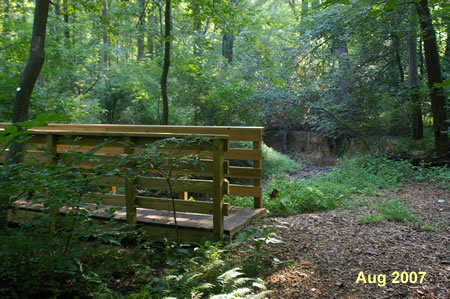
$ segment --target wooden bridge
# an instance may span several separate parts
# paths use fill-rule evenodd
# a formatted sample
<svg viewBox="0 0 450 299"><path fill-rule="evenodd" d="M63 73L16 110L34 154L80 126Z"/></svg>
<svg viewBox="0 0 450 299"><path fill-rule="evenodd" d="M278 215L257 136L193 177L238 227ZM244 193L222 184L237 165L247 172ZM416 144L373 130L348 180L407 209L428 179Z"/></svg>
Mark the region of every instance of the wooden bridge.
<svg viewBox="0 0 450 299"><path fill-rule="evenodd" d="M179 233L182 241L189 241L206 239L223 239L225 235L231 237L249 224L251 220L265 216L266 212L262 204L262 155L261 148L263 127L205 127L181 126L90 125L51 124L45 127L36 127L30 130L31 137L29 143L41 148L45 147L47 152L28 150L24 159L33 159L45 163L63 163L71 152L85 152L108 140L107 144L96 151L94 155L98 161L113 163L121 155L139 155L140 150L147 145L166 138L183 138L194 135L209 141L190 145L182 150L196 154L200 157L201 167L193 165L177 170L176 180L169 186L164 178L152 176L154 169L148 169L149 175L140 175L136 177L110 177L93 182L97 185L111 185L111 194L93 194L84 206L96 222L104 222L112 219L138 225L143 227L149 239L176 239L172 199L144 196L137 190L157 190L178 192L179 198L174 200ZM30 202L20 200L15 202L16 208L9 211L10 219L19 222L27 221L35 214L42 213L44 207L42 203ZM231 207L228 203L224 203L224 195L237 196L250 196L254 198L254 208ZM187 192L211 194L213 201L197 201L187 200ZM230 166L231 160L243 160L252 161L252 167ZM233 147L235 141L251 142L252 148ZM69 209L63 207L56 211L51 211L52 215L67 213ZM87 168L92 167L91 162L82 160L80 167ZM106 212L114 207L116 209L113 214ZM241 179L231 183L234 179ZM188 177L197 176L193 179Z"/></svg>

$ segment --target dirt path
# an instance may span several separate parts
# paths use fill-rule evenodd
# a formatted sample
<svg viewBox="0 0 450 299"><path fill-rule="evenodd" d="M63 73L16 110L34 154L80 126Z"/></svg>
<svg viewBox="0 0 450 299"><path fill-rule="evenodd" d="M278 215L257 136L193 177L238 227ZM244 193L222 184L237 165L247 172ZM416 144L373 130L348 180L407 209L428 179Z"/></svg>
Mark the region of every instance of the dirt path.
<svg viewBox="0 0 450 299"><path fill-rule="evenodd" d="M399 198L428 223L434 223L435 232L420 231L407 224L385 220L375 224L363 224L358 220L369 211L367 207L354 208L350 210L340 209L325 213L296 215L292 217L265 219L266 224L271 222L284 227L278 229L278 234L285 243L272 247L273 256L283 261L290 260L290 262L270 269L266 280L273 291L271 298L450 298L450 241L449 232L450 192L438 186L421 183L407 185L397 192L387 191L368 200L372 202L388 198ZM406 272L414 281L416 273L426 272L422 283L402 283L400 276L399 283L394 283L393 271ZM377 278L375 283L369 283L369 273L371 279ZM383 279L385 275L386 282L384 286ZM407 274L403 274L404 282ZM356 283L359 276L360 282Z"/></svg>

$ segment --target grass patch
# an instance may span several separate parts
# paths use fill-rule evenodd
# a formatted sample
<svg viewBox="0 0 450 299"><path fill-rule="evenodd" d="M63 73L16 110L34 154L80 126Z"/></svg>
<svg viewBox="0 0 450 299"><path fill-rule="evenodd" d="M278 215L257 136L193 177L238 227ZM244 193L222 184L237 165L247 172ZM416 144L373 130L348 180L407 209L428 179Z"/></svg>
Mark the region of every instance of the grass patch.
<svg viewBox="0 0 450 299"><path fill-rule="evenodd" d="M266 184L263 197L264 205L272 215L278 215L285 216L302 212L324 211L345 205L351 205L355 195L373 195L383 188L391 189L400 187L403 183L411 181L437 181L441 184L450 185L450 169L445 167L428 168L423 166L413 166L407 161L393 161L383 157L363 156L341 161L336 169L326 174L316 176L306 180L290 180L283 176L277 176ZM232 204L251 207L253 203L252 198L236 198L231 200ZM395 211L394 207L384 206L386 216L391 212L393 217L402 211ZM278 190L278 197L272 199L269 195L274 189Z"/></svg>
<svg viewBox="0 0 450 299"><path fill-rule="evenodd" d="M420 218L410 211L406 205L402 203L400 199L388 199L376 202L371 206L374 211L364 216L359 221L366 224L378 223L384 220L400 222L405 223L417 223L421 222Z"/></svg>
<svg viewBox="0 0 450 299"><path fill-rule="evenodd" d="M417 229L428 232L436 231L437 229L435 225L426 223L423 221L421 217L415 214L399 199L388 199L376 202L369 207L373 210L359 219L360 222L366 224L373 224L381 222L385 220L398 222L410 224L416 227Z"/></svg>
<svg viewBox="0 0 450 299"><path fill-rule="evenodd" d="M287 173L295 173L300 170L300 165L295 161L288 156L277 151L272 148L267 146L268 145L262 144L263 166L263 175L264 177L281 175Z"/></svg>

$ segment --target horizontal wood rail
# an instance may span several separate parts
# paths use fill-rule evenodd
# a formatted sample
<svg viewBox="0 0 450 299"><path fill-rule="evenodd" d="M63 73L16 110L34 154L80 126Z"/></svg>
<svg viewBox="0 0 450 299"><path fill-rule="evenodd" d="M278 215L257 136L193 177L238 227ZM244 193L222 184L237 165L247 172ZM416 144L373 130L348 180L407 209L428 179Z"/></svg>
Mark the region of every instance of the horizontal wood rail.
<svg viewBox="0 0 450 299"><path fill-rule="evenodd" d="M47 147L49 137L53 144L54 159L61 161L70 158L71 152L85 152L92 149L99 144L106 142L105 146L96 151L94 157L101 163L113 163L122 154L132 154L139 155L139 148L156 141L166 138L181 138L193 135L211 138L211 142L202 144L198 146L189 146L175 151L183 150L198 155L202 166L188 167L180 171L173 171L177 175L194 175L211 178L211 180L186 181L175 184L174 192L183 192L187 191L199 193L203 192L213 194L213 198L221 198L225 195L249 196L254 197L254 208L262 208L262 189L261 185L262 173L262 153L261 149L263 128L259 127L169 126L123 125L71 124L50 124L44 127L35 127L30 130L33 135L29 142L38 147ZM127 187L143 184L147 188L153 188L165 190L165 183L161 179L150 177L143 177L127 183L123 179L103 178L98 184ZM26 159L35 159L41 162L49 161L48 155L42 152L30 150ZM250 166L238 166L230 165L230 160L238 160L251 161ZM95 163L91 161L83 161L79 167L88 168L93 167ZM223 216L223 201L215 205L216 212ZM125 143L130 141L137 145L136 149L126 148ZM227 141L242 142L249 142L244 149L238 144L230 143ZM220 220L216 219L215 230L220 230ZM216 140L225 140L218 150ZM135 202L139 196L129 192L128 196L134 197ZM220 184L214 179L223 176ZM229 184L224 178L235 180ZM247 180L245 184L235 179ZM0 123L0 128L9 124ZM188 198L185 193L179 198ZM164 151L173 151L173 149L160 149ZM158 173L150 169L148 173ZM128 221L133 221L133 217L129 217ZM221 152L221 156L216 153ZM220 169L220 173L216 169Z"/></svg>

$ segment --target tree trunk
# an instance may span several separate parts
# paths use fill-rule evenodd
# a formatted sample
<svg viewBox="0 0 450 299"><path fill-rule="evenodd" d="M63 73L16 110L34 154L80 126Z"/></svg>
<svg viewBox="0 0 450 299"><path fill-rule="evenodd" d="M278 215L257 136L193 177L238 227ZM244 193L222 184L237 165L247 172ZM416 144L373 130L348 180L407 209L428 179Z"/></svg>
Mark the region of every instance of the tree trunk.
<svg viewBox="0 0 450 299"><path fill-rule="evenodd" d="M24 70L21 76L14 103L12 118L12 124L28 120L29 115L29 106L32 93L35 84L44 63L45 57L45 42L49 3L49 0L40 0L36 2L34 16L34 20L30 51L28 60ZM25 144L13 142L9 149L7 156L4 164L9 165L19 163L23 161L23 155L19 154L25 150ZM4 229L7 224L7 210L9 203L9 197L4 198L0 198L0 229Z"/></svg>
<svg viewBox="0 0 450 299"><path fill-rule="evenodd" d="M157 51L156 51L159 56L159 57L163 56L164 42L163 38L164 34L163 14L162 6L159 2L158 4L159 16L159 35L160 37L158 46Z"/></svg>
<svg viewBox="0 0 450 299"><path fill-rule="evenodd" d="M103 16L103 44L104 48L103 55L103 59L106 66L109 66L109 62L110 62L108 53L109 41L107 29L106 25L108 21L108 8L107 1L103 1L102 18Z"/></svg>
<svg viewBox="0 0 450 299"><path fill-rule="evenodd" d="M63 4L64 18L64 34L66 41L67 44L70 44L70 37L69 18L69 6L68 1L70 0L64 0Z"/></svg>
<svg viewBox="0 0 450 299"><path fill-rule="evenodd" d="M296 4L296 0L287 0L290 7L297 22L299 22L299 17L297 13Z"/></svg>
<svg viewBox="0 0 450 299"><path fill-rule="evenodd" d="M139 0L139 8L141 11L141 17L139 20L138 28L137 47L137 59L138 61L142 61L144 59L145 55L144 38L145 22L145 18L146 0Z"/></svg>
<svg viewBox="0 0 450 299"><path fill-rule="evenodd" d="M2 23L3 35L7 35L9 32L9 26L8 22L9 18L9 9L10 3L9 5L9 0L4 0L3 3L3 11L2 15L3 19Z"/></svg>
<svg viewBox="0 0 450 299"><path fill-rule="evenodd" d="M153 59L154 46L153 39L154 33L153 35L152 30L153 29L148 29L147 42L148 51L150 59ZM149 25L150 28L153 24L152 20L154 17L153 12L152 12L148 15L148 19L147 21Z"/></svg>
<svg viewBox="0 0 450 299"><path fill-rule="evenodd" d="M164 61L162 74L161 79L161 91L163 106L162 118L161 125L168 125L169 114L168 105L167 82L170 64L171 37L171 0L166 0L165 11L165 23L164 46Z"/></svg>
<svg viewBox="0 0 450 299"><path fill-rule="evenodd" d="M417 12L419 19L424 46L426 69L427 67L428 84L430 89L432 114L433 118L433 125L435 141L435 150L439 157L447 155L448 149L448 135L441 131L447 131L446 116L445 98L443 92L443 88L434 87L434 84L438 83L442 83L442 77L440 65L440 59L438 51L435 33L429 9L427 0L422 0L418 3L415 3Z"/></svg>
<svg viewBox="0 0 450 299"><path fill-rule="evenodd" d="M193 24L195 36L196 36L195 39L193 49L194 56L198 57L202 55L202 50L201 43L203 38L202 34L201 25L202 27L201 16L201 8L199 3L195 3L194 14L194 20Z"/></svg>
<svg viewBox="0 0 450 299"><path fill-rule="evenodd" d="M418 68L417 45L417 16L414 3L411 6L409 20L408 51L409 66L408 71L408 78L410 89L410 99L412 106L412 137L417 140L423 138L423 129L422 110L418 90Z"/></svg>
<svg viewBox="0 0 450 299"><path fill-rule="evenodd" d="M394 55L394 59L395 63L397 66L399 74L399 81L400 83L404 82L405 78L404 72L401 60L400 50L401 48L400 41L399 37L397 33L394 33L392 36L393 41L392 46L393 44Z"/></svg>
<svg viewBox="0 0 450 299"><path fill-rule="evenodd" d="M446 24L446 30L447 36L445 49L445 53L443 59L443 70L446 75L447 73L447 78L443 78L445 79L449 79L450 77L450 31L450 17L445 17L443 19Z"/></svg>
<svg viewBox="0 0 450 299"><path fill-rule="evenodd" d="M226 32L223 37L222 48L222 54L228 61L231 64L233 60L233 50L234 38L235 38L233 34L229 32Z"/></svg>

